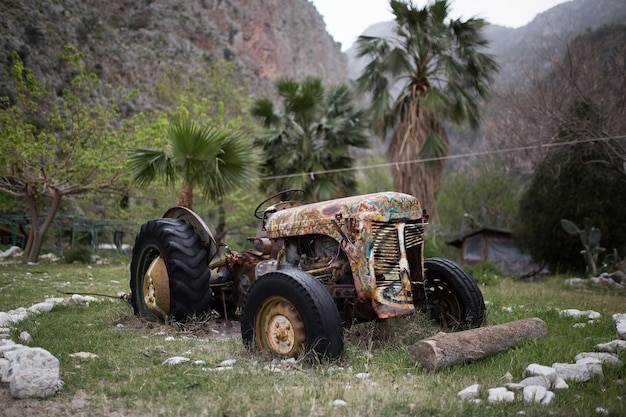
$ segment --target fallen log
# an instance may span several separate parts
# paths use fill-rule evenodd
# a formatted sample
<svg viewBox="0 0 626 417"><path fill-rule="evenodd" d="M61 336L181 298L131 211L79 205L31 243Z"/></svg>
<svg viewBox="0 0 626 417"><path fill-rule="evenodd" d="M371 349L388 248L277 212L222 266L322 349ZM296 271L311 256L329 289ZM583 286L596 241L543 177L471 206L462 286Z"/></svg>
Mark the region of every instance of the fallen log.
<svg viewBox="0 0 626 417"><path fill-rule="evenodd" d="M418 364L428 371L436 371L449 366L479 359L515 346L529 339L539 339L547 336L547 327L544 321L538 318L529 318L512 322L451 333L439 332L434 336L416 342L409 350L409 356L412 362Z"/></svg>

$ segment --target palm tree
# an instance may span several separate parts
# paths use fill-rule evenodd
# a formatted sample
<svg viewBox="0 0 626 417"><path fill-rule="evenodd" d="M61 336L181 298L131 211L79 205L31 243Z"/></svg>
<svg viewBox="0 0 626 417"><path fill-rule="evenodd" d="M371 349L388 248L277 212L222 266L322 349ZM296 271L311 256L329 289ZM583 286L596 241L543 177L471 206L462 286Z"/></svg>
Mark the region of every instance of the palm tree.
<svg viewBox="0 0 626 417"><path fill-rule="evenodd" d="M263 173L266 179L261 185L265 192L271 193L290 188L304 188L308 200L317 201L350 194L354 192L357 184L352 169L355 160L349 155L350 147L363 148L367 147L362 110L356 108L352 103L354 95L348 86L343 84L326 89L319 78L310 77L300 81L289 79L279 79L275 84L279 96L282 100L282 111L276 108L269 98L256 99L250 113L262 121L263 129L254 143L263 149Z"/></svg>
<svg viewBox="0 0 626 417"><path fill-rule="evenodd" d="M167 130L168 146L165 151L142 149L131 150L130 167L133 181L140 186L146 186L158 178L163 178L167 184L173 184L182 178L182 188L177 205L193 209L193 191L195 186L201 187L206 197L218 203L229 190L252 185L257 162L249 141L240 134L221 127L202 127L188 118L180 118L171 122Z"/></svg>
<svg viewBox="0 0 626 417"><path fill-rule="evenodd" d="M443 157L449 154L448 138L444 126L445 120L459 124L467 123L475 131L481 123L480 101L489 95L493 74L499 69L493 58L484 52L487 42L480 32L486 24L483 19L452 20L447 17L451 3L447 0L436 0L420 10L410 2L391 0L390 5L395 16L394 37L388 38L361 36L357 41L358 57L368 57L370 61L357 81L359 91L371 93L371 104L368 110L374 131L386 137L388 130L393 129L388 152L389 161L397 164L393 169L394 189L418 196L431 215L436 216L436 206L444 163ZM426 159L424 163L411 162Z"/></svg>

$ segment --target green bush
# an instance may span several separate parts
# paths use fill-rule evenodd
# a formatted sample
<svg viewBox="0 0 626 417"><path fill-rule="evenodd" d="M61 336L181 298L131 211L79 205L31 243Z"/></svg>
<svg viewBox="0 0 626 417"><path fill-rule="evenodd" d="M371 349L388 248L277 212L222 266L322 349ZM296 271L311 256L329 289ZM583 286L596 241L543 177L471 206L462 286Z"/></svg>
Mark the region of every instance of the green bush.
<svg viewBox="0 0 626 417"><path fill-rule="evenodd" d="M519 224L516 228L514 235L518 238L520 246L528 252L538 264L546 262L552 272L565 271L584 273L586 268L585 260L581 255L582 246L579 238L564 232L560 220L566 218L577 224L581 224L584 218L590 218L598 229L602 230L602 242L604 247L617 250L619 256L623 256L626 249L624 242L626 231L626 184L624 174L596 161L602 161L603 155L591 144L581 144L573 147L564 146L548 155L537 168L531 184L520 200L519 215Z"/></svg>
<svg viewBox="0 0 626 417"><path fill-rule="evenodd" d="M86 246L77 246L65 251L64 256L66 263L72 263L76 262L85 263L91 263L92 250Z"/></svg>
<svg viewBox="0 0 626 417"><path fill-rule="evenodd" d="M496 285L498 279L504 276L503 270L497 264L490 262L481 262L469 265L465 265L464 268L474 279L478 285L486 286L487 285Z"/></svg>

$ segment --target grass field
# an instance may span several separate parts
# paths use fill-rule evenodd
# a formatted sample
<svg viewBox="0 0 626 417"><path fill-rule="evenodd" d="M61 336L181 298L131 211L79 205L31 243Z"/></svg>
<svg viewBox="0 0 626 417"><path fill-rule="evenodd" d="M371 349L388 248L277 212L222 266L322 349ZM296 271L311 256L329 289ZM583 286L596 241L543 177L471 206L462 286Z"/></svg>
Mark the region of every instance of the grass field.
<svg viewBox="0 0 626 417"><path fill-rule="evenodd" d="M457 392L474 383L481 383L481 397L486 398L487 389L503 385L506 373L521 381L524 368L532 363L550 365L555 362L573 362L577 352L594 351L594 345L615 339L615 325L610 315L626 312L626 296L598 288L576 289L563 285L564 277L551 277L541 282L523 282L511 279L490 280L491 285L482 287L488 310L488 324L497 324L530 317L539 317L548 324L548 337L526 343L472 363L450 367L436 373L428 373L411 363L408 356L409 347L418 340L432 335L438 331L419 315L354 326L345 332L346 351L336 363L282 363L243 349L237 323L212 322L173 326L144 322L135 317L129 304L116 298L96 297L100 301L87 304L58 305L49 313L32 315L15 325L11 333L13 341L25 330L34 338L29 345L47 349L60 360L64 388L57 396L44 400L14 400L8 393L8 383L0 385L0 415L11 416L61 415L76 416L514 416L626 416L626 368L604 368L604 377L595 377L587 383L570 383L570 389L559 391L550 406L525 404L522 399L509 403L471 403L458 401ZM48 298L68 296L63 292L111 294L128 291L128 264L121 261L110 265L54 264L0 266L0 312L28 306ZM581 327L573 327L579 320L559 316L558 309L596 310L603 316L594 323ZM70 354L82 351L94 353L99 358L86 360L71 358ZM185 356L191 361L175 365L163 365L164 360L175 356ZM218 367L225 360L235 360L231 368ZM626 362L626 355L621 351L620 358ZM342 400L344 405L336 405L334 400Z"/></svg>

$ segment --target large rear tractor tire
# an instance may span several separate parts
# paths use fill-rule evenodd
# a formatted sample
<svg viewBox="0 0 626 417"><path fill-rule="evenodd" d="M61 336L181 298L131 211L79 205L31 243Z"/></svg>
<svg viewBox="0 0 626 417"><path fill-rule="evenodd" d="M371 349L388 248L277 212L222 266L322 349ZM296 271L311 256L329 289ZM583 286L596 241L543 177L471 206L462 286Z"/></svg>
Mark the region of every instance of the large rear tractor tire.
<svg viewBox="0 0 626 417"><path fill-rule="evenodd" d="M441 258L428 258L423 262L426 273L425 291L426 295L427 310L430 318L444 328L461 330L481 326L485 319L485 306L482 294L475 281L467 272L454 262Z"/></svg>
<svg viewBox="0 0 626 417"><path fill-rule="evenodd" d="M256 349L282 358L311 357L319 359L334 359L340 356L343 350L343 330L338 310L328 290L312 276L300 270L285 270L268 273L256 280L247 293L242 312L241 323L242 338L245 346L249 349Z"/></svg>
<svg viewBox="0 0 626 417"><path fill-rule="evenodd" d="M132 254L130 288L131 286L131 301L135 314L150 321L164 321L168 319L181 322L195 315L200 316L210 312L211 292L209 285L210 271L207 264L207 253L198 236L190 225L179 219L163 218L148 221L142 227L136 238Z"/></svg>

